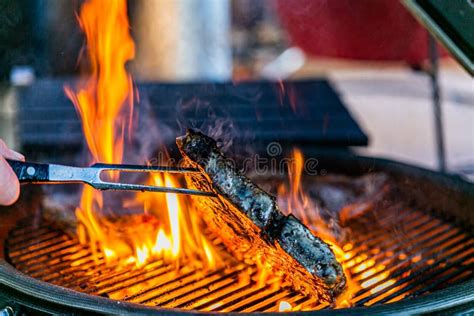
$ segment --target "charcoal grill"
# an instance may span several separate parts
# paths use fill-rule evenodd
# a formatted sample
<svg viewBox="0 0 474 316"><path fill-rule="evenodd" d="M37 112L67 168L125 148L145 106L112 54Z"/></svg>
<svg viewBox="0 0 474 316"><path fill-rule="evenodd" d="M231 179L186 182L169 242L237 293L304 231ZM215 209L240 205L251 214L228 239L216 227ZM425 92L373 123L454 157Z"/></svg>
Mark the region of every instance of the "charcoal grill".
<svg viewBox="0 0 474 316"><path fill-rule="evenodd" d="M270 280L265 284L258 284L255 268L236 261L230 256L225 257L228 266L220 270L204 271L190 263L182 266L179 270L160 261L153 262L138 270L106 266L101 259L94 261L89 250L73 238L30 217L38 206L24 197L15 210L2 210L3 222L9 223L3 229L3 257L0 262L0 301L14 310L39 311L51 313L66 312L127 313L132 311L144 313L227 312L278 312L278 302L284 300L300 311L309 310L327 312L330 307L291 290L285 282L278 288ZM390 161L342 154L315 153L320 161L320 167L328 171L356 175L372 171L388 172L397 182L400 202L361 217L349 224L354 236L351 240L352 248L345 260L354 280L368 286L356 292L352 308L331 310L335 313L364 314L372 313L454 311L474 311L474 242L473 229L474 190L472 185L457 177L449 176ZM27 217L15 216L7 222L8 214L23 214ZM382 264L383 268L374 272L369 269ZM219 239L215 236L214 242L219 245Z"/></svg>
<svg viewBox="0 0 474 316"><path fill-rule="evenodd" d="M206 128L211 113L214 118L231 118L238 132L233 137L233 147L245 148L249 141L245 131L252 130L256 137L251 140L255 153L263 154L270 144L277 142L285 149L297 144L307 157L317 157L319 173L339 173L356 176L378 171L388 173L396 182L398 199L390 205L350 222L352 233L345 263L357 284L366 286L355 291L352 307L336 310L290 289L287 284L270 280L260 284L256 268L235 260L222 252L227 265L223 269L206 271L190 262L183 264L179 270L160 261L152 262L141 268L130 269L105 265L100 256L95 262L89 250L72 237L40 221L42 192L33 187L25 188L20 201L13 207L0 209L0 306L7 313L75 313L82 314L107 313L186 313L209 312L242 313L277 312L280 300L290 303L298 314L308 310L320 313L344 314L450 312L468 312L474 310L474 236L474 187L462 179L390 161L353 155L347 146L367 145L367 137L347 111L337 93L326 79L300 82L221 84L138 84L143 103L147 102L159 124L166 124L172 131L166 135L172 143L176 136L183 133L182 126ZM70 163L80 150L82 136L79 123L71 105L61 92L65 81L44 79L19 91L19 138L29 159ZM295 99L304 111L304 116L292 111ZM215 235L212 240L219 246L219 238ZM317 177L306 179L310 185Z"/></svg>

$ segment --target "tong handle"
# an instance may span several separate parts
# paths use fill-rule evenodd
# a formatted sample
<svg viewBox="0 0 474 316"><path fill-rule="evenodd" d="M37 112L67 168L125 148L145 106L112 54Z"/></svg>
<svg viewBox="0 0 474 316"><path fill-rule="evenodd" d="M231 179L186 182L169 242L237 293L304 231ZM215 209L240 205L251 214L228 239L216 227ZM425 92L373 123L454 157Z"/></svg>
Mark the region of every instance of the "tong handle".
<svg viewBox="0 0 474 316"><path fill-rule="evenodd" d="M49 164L44 164L25 162L6 159L7 162L12 168L21 183L43 183L49 181Z"/></svg>

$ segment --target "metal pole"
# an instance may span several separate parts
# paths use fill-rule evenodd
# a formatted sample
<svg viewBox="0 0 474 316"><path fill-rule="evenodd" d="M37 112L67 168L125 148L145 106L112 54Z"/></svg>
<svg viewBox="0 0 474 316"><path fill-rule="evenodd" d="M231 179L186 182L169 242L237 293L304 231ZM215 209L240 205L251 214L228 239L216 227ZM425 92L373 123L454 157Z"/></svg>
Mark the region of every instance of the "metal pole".
<svg viewBox="0 0 474 316"><path fill-rule="evenodd" d="M429 72L431 84L432 92L433 107L435 128L436 146L438 161L438 169L442 172L446 172L446 158L445 154L444 133L443 123L442 118L441 99L440 95L439 78L438 67L439 69L439 55L437 47L436 41L433 36L429 35L429 50L430 68Z"/></svg>

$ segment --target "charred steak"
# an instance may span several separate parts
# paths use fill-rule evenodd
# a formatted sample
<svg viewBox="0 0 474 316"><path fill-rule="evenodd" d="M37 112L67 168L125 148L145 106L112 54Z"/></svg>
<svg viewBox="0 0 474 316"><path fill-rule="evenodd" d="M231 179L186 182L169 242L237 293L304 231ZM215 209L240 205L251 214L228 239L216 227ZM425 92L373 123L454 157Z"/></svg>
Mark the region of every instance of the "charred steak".
<svg viewBox="0 0 474 316"><path fill-rule="evenodd" d="M295 289L317 296L320 300L331 302L344 288L346 279L342 268L328 244L312 234L310 230L292 215L286 216L280 211L274 197L265 192L238 171L230 161L226 159L213 139L197 131L188 130L187 135L177 138L177 144L185 159L185 165L199 168L203 174L191 174L186 177L190 186L202 190L213 190L218 196L214 198L193 197L202 205L198 209L209 228L221 238L228 249L241 260L257 261L271 267L274 272L285 277Z"/></svg>

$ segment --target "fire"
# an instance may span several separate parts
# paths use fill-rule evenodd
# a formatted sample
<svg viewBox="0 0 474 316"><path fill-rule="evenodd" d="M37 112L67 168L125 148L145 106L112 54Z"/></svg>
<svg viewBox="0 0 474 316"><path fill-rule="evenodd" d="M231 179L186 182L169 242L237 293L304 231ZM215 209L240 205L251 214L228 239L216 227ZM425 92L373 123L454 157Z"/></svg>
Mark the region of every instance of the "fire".
<svg viewBox="0 0 474 316"><path fill-rule="evenodd" d="M303 174L305 163L305 157L299 149L294 148L288 165L288 171L289 189L285 184L281 184L278 189L278 200L280 205L287 205L287 213L292 213L311 229L314 233L330 245L338 261L342 263L347 279L347 290L337 298L336 307L347 307L351 306L351 300L355 293L360 289L360 285L356 281L352 280L350 266L352 254L351 252L353 245L349 243L344 245L339 245L337 238L330 229L327 222L320 216L320 211L318 207L305 192L303 182Z"/></svg>
<svg viewBox="0 0 474 316"><path fill-rule="evenodd" d="M153 248L152 249L153 253L160 255L164 253L167 249L169 251L172 247L172 246L171 242L162 229L161 228L158 232L155 244Z"/></svg>
<svg viewBox="0 0 474 316"><path fill-rule="evenodd" d="M179 254L180 248L180 228L179 211L178 199L176 194L166 194L169 215L171 230L171 234L173 237L171 251L172 256L176 258ZM165 179L166 186L172 187L176 187L169 177L166 177Z"/></svg>
<svg viewBox="0 0 474 316"><path fill-rule="evenodd" d="M84 135L94 160L106 163L120 163L123 157L124 139L125 130L132 127L129 120L132 116L133 98L133 86L131 77L127 72L124 65L135 56L135 46L129 32L129 28L126 5L126 0L91 0L83 3L79 15L80 25L86 36L88 61L90 66L88 79L78 87L77 92L66 86L66 94L73 102L82 120Z"/></svg>
<svg viewBox="0 0 474 316"><path fill-rule="evenodd" d="M298 149L295 148L293 151L292 159L289 170L289 178L291 186L290 194L291 198L289 200L288 211L292 212L301 220L305 223L308 223L307 213L306 211L308 206L309 200L302 188L301 178L303 169L304 162L304 158L302 152Z"/></svg>
<svg viewBox="0 0 474 316"><path fill-rule="evenodd" d="M201 222L192 200L186 196L173 194L137 193L127 200L115 199L112 206L106 195L84 186L80 206L75 210L79 222L78 235L81 242L89 245L97 260L141 267L153 260L161 260L179 265L184 261L207 268L215 268L223 262L213 244L203 232ZM129 31L126 0L89 0L84 2L78 15L80 25L86 36L88 67L87 77L74 88L65 87L66 94L74 104L83 124L83 131L92 158L90 163L99 162L118 164L122 163L127 140L131 140L133 129L133 112L134 98L132 78L126 69L126 63L134 57L135 47ZM338 298L337 307L350 306L352 295L358 291L379 283L388 278L383 271L385 267L366 260L367 257L356 256L352 244L339 245L329 226L321 216L318 207L304 191L302 172L306 161L301 151L294 149L289 168L289 187L281 185L278 190L279 204L287 206L288 211L296 215L319 236L332 246L338 260L342 263L348 279L348 290ZM171 174L154 174L143 180L146 184L173 187L179 187L182 180ZM276 277L268 268L263 257L255 277L259 287L272 282L278 287L284 280L274 281ZM290 311L298 308L285 301L281 301L278 307L280 311ZM392 285L396 281L389 279L369 291L380 291ZM351 278L351 273L361 273L364 278L371 278L360 285ZM133 209L132 215L112 216L117 208ZM106 175L113 180L118 180L121 175Z"/></svg>
<svg viewBox="0 0 474 316"><path fill-rule="evenodd" d="M324 240L334 242L335 239L325 220L321 218L318 206L317 206L307 194L304 189L303 181L302 177L305 166L305 159L303 154L298 148L294 148L288 164L288 171L289 189L283 182L278 188L278 199L279 205L286 206L287 213L292 213L319 236Z"/></svg>
<svg viewBox="0 0 474 316"><path fill-rule="evenodd" d="M390 278L390 273L384 264L377 262L366 254L358 254L354 244L350 243L341 244L334 232L330 227L325 219L321 217L319 208L312 200L305 191L303 176L305 163L305 159L302 153L299 149L295 148L289 160L288 169L288 181L289 185L281 184L278 189L278 200L280 205L285 205L288 213L292 213L302 221L318 236L330 245L337 259L342 265L347 279L346 290L337 297L334 307L338 308L351 307L354 303L354 299L362 291L367 291L364 296L381 292L385 290L394 284L396 280ZM372 253L377 254L381 249L373 248ZM398 289L396 287L387 291L391 293ZM416 260L420 260L420 256L415 256ZM402 259L407 258L403 253ZM287 306L282 302L284 308Z"/></svg>
<svg viewBox="0 0 474 316"><path fill-rule="evenodd" d="M145 243L140 247L137 248L136 258L140 259L137 264L142 265L154 258L164 258L165 260L178 262L191 259L196 262L205 262L207 267L214 268L220 261L219 255L208 239L203 233L191 199L186 196L169 193L163 195L154 193L144 193L140 196L142 204L146 205L144 211L160 219L167 219L164 221L160 222L160 226L156 231L155 236L152 243ZM151 177L151 185L174 187L179 187L179 182L169 174L156 174ZM162 213L165 207L166 213Z"/></svg>
<svg viewBox="0 0 474 316"><path fill-rule="evenodd" d="M112 206L104 194L89 187L84 187L80 205L75 211L79 222L78 235L81 242L89 245L97 261L104 259L106 263L133 264L140 267L153 260L162 259L178 263L187 259L191 259L208 267L213 268L220 262L218 254L202 232L199 218L193 213L193 205L187 198L174 194L138 193L129 200L114 199ZM126 0L88 0L82 4L78 17L79 23L85 35L86 41L88 67L85 79L74 87L65 86L65 93L72 101L82 121L84 135L92 158L91 163L97 162L119 164L123 162L124 150L133 134L134 89L132 78L126 69L126 64L135 56L135 46L130 33ZM144 181L151 185L178 187L181 180L170 174L154 174ZM133 215L113 216L117 208L129 209L133 207ZM107 174L110 180L115 181L120 179L121 174Z"/></svg>

